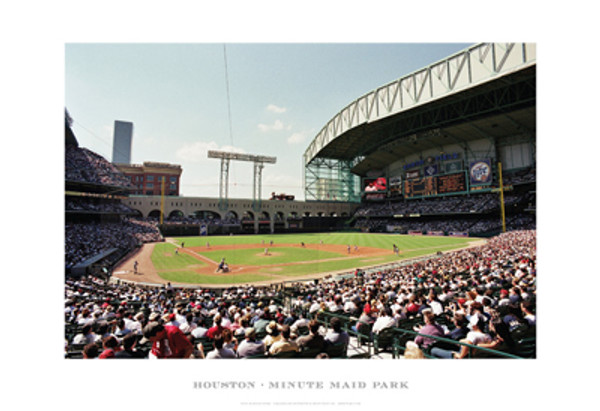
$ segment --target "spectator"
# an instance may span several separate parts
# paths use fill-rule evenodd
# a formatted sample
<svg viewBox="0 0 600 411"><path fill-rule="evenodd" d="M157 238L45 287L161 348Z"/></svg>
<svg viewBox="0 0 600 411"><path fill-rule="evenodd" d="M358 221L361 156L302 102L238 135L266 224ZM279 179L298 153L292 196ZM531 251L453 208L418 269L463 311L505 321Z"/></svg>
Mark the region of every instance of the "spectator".
<svg viewBox="0 0 600 411"><path fill-rule="evenodd" d="M438 325L435 320L435 316L431 310L427 309L428 310L423 311L423 316L425 325L420 327L415 327L415 331L422 335L417 336L414 341L417 345L423 349L427 348L437 340L424 336L444 337L444 331L441 326Z"/></svg>
<svg viewBox="0 0 600 411"><path fill-rule="evenodd" d="M298 344L290 338L291 334L289 326L283 325L281 331L282 339L274 343L269 350L270 355L276 355L280 353L285 352L293 351L298 352L299 350Z"/></svg>
<svg viewBox="0 0 600 411"><path fill-rule="evenodd" d="M245 329L245 340L240 343L238 347L238 357L243 358L251 356L264 355L265 353L265 346L263 342L259 340L256 340L256 333L254 328L250 327Z"/></svg>
<svg viewBox="0 0 600 411"><path fill-rule="evenodd" d="M222 318L221 314L217 313L214 317L214 322L212 327L208 329L205 336L212 339L221 334L224 328L222 325Z"/></svg>
<svg viewBox="0 0 600 411"><path fill-rule="evenodd" d="M274 342L281 340L282 336L280 332L280 327L275 321L271 321L267 327L266 326L266 331L267 335L263 339L264 344L267 350L269 349Z"/></svg>
<svg viewBox="0 0 600 411"><path fill-rule="evenodd" d="M103 346L104 350L99 356L100 360L101 359L115 358L115 354L119 349L119 343L116 337L111 335L107 337L103 340Z"/></svg>
<svg viewBox="0 0 600 411"><path fill-rule="evenodd" d="M206 359L213 359L232 358L236 358L236 353L229 348L224 347L224 340L222 334L217 334L213 339L213 347L215 348L206 354Z"/></svg>
<svg viewBox="0 0 600 411"><path fill-rule="evenodd" d="M191 333L197 326L193 321L193 313L190 312L186 314L185 319L185 320L179 327L182 332L187 335Z"/></svg>
<svg viewBox="0 0 600 411"><path fill-rule="evenodd" d="M392 315L391 308L386 306L381 310L377 319L374 323L372 327L372 334L379 334L383 329L390 328L398 326L395 319Z"/></svg>
<svg viewBox="0 0 600 411"><path fill-rule="evenodd" d="M299 348L315 349L322 350L325 348L325 341L323 337L319 333L320 324L316 320L312 320L309 324L309 335L303 336L296 339L296 342Z"/></svg>
<svg viewBox="0 0 600 411"><path fill-rule="evenodd" d="M93 344L99 341L100 337L98 336L92 331L93 327L91 323L87 323L89 324L84 325L81 333L76 335L73 340L73 344Z"/></svg>
<svg viewBox="0 0 600 411"><path fill-rule="evenodd" d="M97 344L93 343L86 345L83 350L83 358L86 359L94 359L98 357L99 353L99 349Z"/></svg>
<svg viewBox="0 0 600 411"><path fill-rule="evenodd" d="M232 332L229 328L225 328L222 333L223 341L223 347L232 350L233 352L237 352L238 342L236 338L234 337Z"/></svg>
<svg viewBox="0 0 600 411"><path fill-rule="evenodd" d="M134 333L130 333L125 336L122 341L123 349L119 351L115 352L115 358L120 359L140 359L145 357L145 354L136 350L135 347L137 343L139 337Z"/></svg>
<svg viewBox="0 0 600 411"><path fill-rule="evenodd" d="M343 331L340 319L337 317L333 317L330 321L330 325L332 329L324 338L325 342L332 345L341 344L349 344L349 336L347 332Z"/></svg>
<svg viewBox="0 0 600 411"><path fill-rule="evenodd" d="M521 302L521 309L524 315L524 318L527 322L529 326L535 326L536 324L536 317L532 310L533 305L530 301L526 300L526 301Z"/></svg>
<svg viewBox="0 0 600 411"><path fill-rule="evenodd" d="M151 356L160 359L165 358L190 358L193 352L193 346L188 340L178 327L168 325L164 326L157 322L151 322L144 327L143 333L144 338L152 342Z"/></svg>

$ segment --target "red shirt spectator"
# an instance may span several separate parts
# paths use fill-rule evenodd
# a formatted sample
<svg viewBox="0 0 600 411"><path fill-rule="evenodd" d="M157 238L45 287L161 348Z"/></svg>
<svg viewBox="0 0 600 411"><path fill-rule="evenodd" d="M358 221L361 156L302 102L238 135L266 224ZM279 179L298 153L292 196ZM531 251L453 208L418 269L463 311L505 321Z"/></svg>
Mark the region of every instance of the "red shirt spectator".
<svg viewBox="0 0 600 411"><path fill-rule="evenodd" d="M144 337L153 343L151 353L157 358L189 358L193 352L193 346L186 337L184 333L176 326L164 326L156 322L150 322L144 329Z"/></svg>

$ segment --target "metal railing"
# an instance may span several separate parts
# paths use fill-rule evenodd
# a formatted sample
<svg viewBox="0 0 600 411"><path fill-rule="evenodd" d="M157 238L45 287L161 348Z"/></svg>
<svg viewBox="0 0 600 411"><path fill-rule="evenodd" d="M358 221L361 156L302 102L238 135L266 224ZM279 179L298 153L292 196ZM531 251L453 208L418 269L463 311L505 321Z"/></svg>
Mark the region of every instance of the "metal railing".
<svg viewBox="0 0 600 411"><path fill-rule="evenodd" d="M451 339L423 334L416 331L396 327L388 328L393 332L392 341L393 358L398 357L399 351L406 349L399 343L409 341L408 339L399 337L413 336L412 340L418 336L422 336L431 339L435 340L435 342L450 344L461 347L467 347L468 351L467 358L473 358L476 351L482 352L492 357L497 357L515 359L525 359L527 358L506 352L478 346ZM347 325L351 323L357 323L358 319L354 317L323 311L319 311L316 316L317 320L328 328L331 318L336 317L341 320L345 331L361 340L364 339L366 344L369 355L371 355L371 350L378 351L379 336L376 334L367 334L353 330ZM436 358L427 353L424 353L427 358Z"/></svg>

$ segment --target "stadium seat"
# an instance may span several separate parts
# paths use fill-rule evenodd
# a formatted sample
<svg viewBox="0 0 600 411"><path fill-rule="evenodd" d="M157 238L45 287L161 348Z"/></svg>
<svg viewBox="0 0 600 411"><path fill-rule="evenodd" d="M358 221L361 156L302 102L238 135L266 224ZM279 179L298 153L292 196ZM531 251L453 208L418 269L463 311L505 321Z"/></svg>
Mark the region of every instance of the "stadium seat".
<svg viewBox="0 0 600 411"><path fill-rule="evenodd" d="M330 358L347 358L347 344L331 344L326 347L326 352Z"/></svg>
<svg viewBox="0 0 600 411"><path fill-rule="evenodd" d="M81 350L69 350L71 351L67 351L65 355L65 358L74 359L83 359L83 351Z"/></svg>
<svg viewBox="0 0 600 411"><path fill-rule="evenodd" d="M84 347L88 344L83 343L81 344L69 344L68 349L68 351L83 351Z"/></svg>
<svg viewBox="0 0 600 411"><path fill-rule="evenodd" d="M375 334L373 337L374 356L381 352L391 352L395 359L398 353L396 349L396 345L394 343L396 339L396 331L392 328L388 328L382 330L379 334Z"/></svg>
<svg viewBox="0 0 600 411"><path fill-rule="evenodd" d="M194 338L193 343L193 344L195 348L198 344L202 344L203 349L205 354L214 349L212 340L207 337L197 337L199 338Z"/></svg>
<svg viewBox="0 0 600 411"><path fill-rule="evenodd" d="M323 351L322 349L318 348L302 348L300 352L298 354L298 358L314 358Z"/></svg>
<svg viewBox="0 0 600 411"><path fill-rule="evenodd" d="M521 357L531 359L536 357L536 336L532 337L527 337L520 340L515 343L517 343L516 354Z"/></svg>
<svg viewBox="0 0 600 411"><path fill-rule="evenodd" d="M298 336L304 336L309 334L310 332L310 331L308 326L300 326L297 328L297 332Z"/></svg>
<svg viewBox="0 0 600 411"><path fill-rule="evenodd" d="M535 337L536 333L536 331L535 327L530 327L526 325L521 325L517 327L517 328L510 332L511 336L515 341L524 339L528 337Z"/></svg>
<svg viewBox="0 0 600 411"><path fill-rule="evenodd" d="M269 358L278 359L282 359L297 358L299 353L295 351L285 351L275 354L271 354L267 357Z"/></svg>

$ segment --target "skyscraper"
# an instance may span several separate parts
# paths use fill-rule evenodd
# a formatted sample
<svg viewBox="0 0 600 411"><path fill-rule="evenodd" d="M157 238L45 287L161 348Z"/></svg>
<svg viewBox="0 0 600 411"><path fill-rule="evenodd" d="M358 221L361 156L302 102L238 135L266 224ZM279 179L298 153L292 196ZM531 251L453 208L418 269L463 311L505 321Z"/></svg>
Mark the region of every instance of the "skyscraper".
<svg viewBox="0 0 600 411"><path fill-rule="evenodd" d="M116 120L114 124L114 130L113 149L112 162L115 164L131 164L131 149L133 130L133 123L131 122L120 121Z"/></svg>

